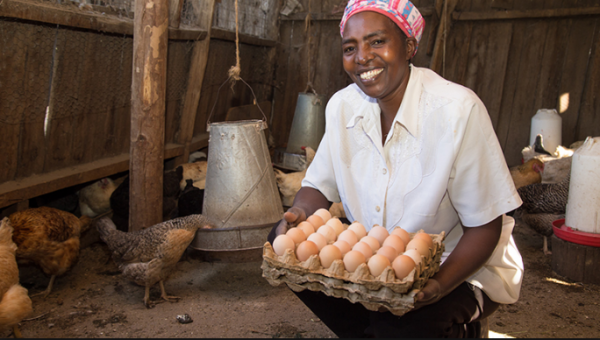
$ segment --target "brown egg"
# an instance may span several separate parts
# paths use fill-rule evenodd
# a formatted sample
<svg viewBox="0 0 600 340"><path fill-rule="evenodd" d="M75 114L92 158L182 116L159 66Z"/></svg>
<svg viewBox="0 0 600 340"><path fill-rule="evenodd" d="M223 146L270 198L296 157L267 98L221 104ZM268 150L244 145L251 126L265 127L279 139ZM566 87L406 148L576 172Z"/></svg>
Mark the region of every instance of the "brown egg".
<svg viewBox="0 0 600 340"><path fill-rule="evenodd" d="M376 254L369 259L367 264L370 271L372 275L376 277L380 275L386 267L390 266L390 262L388 258L382 255Z"/></svg>
<svg viewBox="0 0 600 340"><path fill-rule="evenodd" d="M421 231L413 236L413 239L421 239L427 243L428 247L433 249L433 241L430 235Z"/></svg>
<svg viewBox="0 0 600 340"><path fill-rule="evenodd" d="M306 221L312 224L315 228L315 230L318 230L321 226L325 224L325 223L321 217L317 215L312 215L308 217Z"/></svg>
<svg viewBox="0 0 600 340"><path fill-rule="evenodd" d="M321 234L317 233L313 233L306 239L313 242L318 246L319 252L326 244L327 246L327 239Z"/></svg>
<svg viewBox="0 0 600 340"><path fill-rule="evenodd" d="M403 253L405 250L405 244L399 236L394 234L390 234L384 241L382 245L383 246L390 246L394 248L398 253L399 254Z"/></svg>
<svg viewBox="0 0 600 340"><path fill-rule="evenodd" d="M294 250L295 248L295 244L294 240L290 237L284 234L279 234L275 239L273 243L273 249L277 255L281 256L284 255L286 249L290 249Z"/></svg>
<svg viewBox="0 0 600 340"><path fill-rule="evenodd" d="M394 271L395 275L399 280L403 280L415 267L415 263L413 259L409 256L405 255L399 255L392 263L392 267Z"/></svg>
<svg viewBox="0 0 600 340"><path fill-rule="evenodd" d="M365 227L360 223L356 221L350 225L347 230L350 230L354 231L357 236L359 240L363 237L367 235L367 233Z"/></svg>
<svg viewBox="0 0 600 340"><path fill-rule="evenodd" d="M340 235L344 230L344 227L341 221L336 217L333 217L324 224L330 226L336 232L336 236Z"/></svg>
<svg viewBox="0 0 600 340"><path fill-rule="evenodd" d="M355 250L361 252L365 257L367 261L373 254L373 251L369 244L368 244L364 242L357 242L352 248L352 250Z"/></svg>
<svg viewBox="0 0 600 340"><path fill-rule="evenodd" d="M351 250L351 247L346 241L342 240L338 240L332 244L337 247L339 248L343 256L344 255Z"/></svg>
<svg viewBox="0 0 600 340"><path fill-rule="evenodd" d="M363 263L366 263L366 259L363 253L359 251L355 250L351 250L343 257L343 261L345 268L348 272L354 272L359 265Z"/></svg>
<svg viewBox="0 0 600 340"><path fill-rule="evenodd" d="M306 261L309 257L313 255L317 255L319 252L319 250L317 246L314 242L310 241L305 241L301 243L297 247L296 251L296 255L299 261Z"/></svg>
<svg viewBox="0 0 600 340"><path fill-rule="evenodd" d="M305 233L306 237L315 232L315 230L314 226L310 223L306 221L302 221L304 222L299 223L297 227L297 228L302 230Z"/></svg>
<svg viewBox="0 0 600 340"><path fill-rule="evenodd" d="M377 254L382 255L388 258L390 262L390 263L398 256L398 252L393 247L389 246L382 246L382 247L378 249Z"/></svg>
<svg viewBox="0 0 600 340"><path fill-rule="evenodd" d="M379 241L379 244L382 244L387 237L389 236L389 232L384 227L377 225L375 225L368 233L367 235L373 237Z"/></svg>
<svg viewBox="0 0 600 340"><path fill-rule="evenodd" d="M292 238L296 244L298 244L306 240L307 236L303 230L296 227L292 228L290 228L286 233L286 235Z"/></svg>
<svg viewBox="0 0 600 340"><path fill-rule="evenodd" d="M417 250L418 253L424 256L429 256L429 247L425 241L417 238L418 239L413 239L406 245L406 249L408 250L413 249Z"/></svg>
<svg viewBox="0 0 600 340"><path fill-rule="evenodd" d="M327 209L321 208L316 211L315 212L313 215L317 215L321 217L325 223L331 218L331 214L330 213Z"/></svg>
<svg viewBox="0 0 600 340"><path fill-rule="evenodd" d="M410 240L410 234L406 231L403 229L399 227L396 227L392 232L391 234L394 234L400 237L404 243L405 244L407 244Z"/></svg>
<svg viewBox="0 0 600 340"><path fill-rule="evenodd" d="M322 225L316 232L316 233L321 234L327 239L328 243L333 242L336 240L336 236L334 229L327 225Z"/></svg>
<svg viewBox="0 0 600 340"><path fill-rule="evenodd" d="M358 242L358 238L355 233L351 230L345 230L339 235L337 239L340 240L346 241L351 247L353 246Z"/></svg>
<svg viewBox="0 0 600 340"><path fill-rule="evenodd" d="M372 236L368 236L368 235L360 239L360 241L366 243L371 247L373 252L375 253L380 247L381 246L378 240Z"/></svg>
<svg viewBox="0 0 600 340"><path fill-rule="evenodd" d="M338 259L342 259L343 257L341 252L339 248L333 245L325 245L327 246L323 247L319 253L319 257L321 262L321 265L325 268L329 268L333 262L334 261Z"/></svg>
<svg viewBox="0 0 600 340"><path fill-rule="evenodd" d="M419 254L417 250L413 249L407 249L403 254L403 255L408 256L414 261L417 266L422 260L421 254Z"/></svg>

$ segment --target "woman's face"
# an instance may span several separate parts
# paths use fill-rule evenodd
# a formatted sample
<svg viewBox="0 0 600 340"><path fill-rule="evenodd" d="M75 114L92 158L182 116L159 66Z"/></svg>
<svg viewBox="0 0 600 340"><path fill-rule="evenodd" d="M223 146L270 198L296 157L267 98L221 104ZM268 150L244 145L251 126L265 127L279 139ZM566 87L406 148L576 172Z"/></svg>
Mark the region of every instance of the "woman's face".
<svg viewBox="0 0 600 340"><path fill-rule="evenodd" d="M409 62L414 50L414 41L407 38L391 20L382 14L370 11L364 11L351 16L346 23L342 39L343 59L343 65L345 70L354 82L369 96L379 100L394 99L398 93L401 101L409 74ZM404 87L400 86L404 83Z"/></svg>

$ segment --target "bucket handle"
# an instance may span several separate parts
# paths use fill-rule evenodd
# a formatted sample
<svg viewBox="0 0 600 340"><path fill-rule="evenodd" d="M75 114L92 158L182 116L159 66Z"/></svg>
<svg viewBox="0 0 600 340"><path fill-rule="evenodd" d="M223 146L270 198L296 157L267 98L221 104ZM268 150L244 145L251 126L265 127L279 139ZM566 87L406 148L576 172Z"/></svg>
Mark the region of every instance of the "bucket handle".
<svg viewBox="0 0 600 340"><path fill-rule="evenodd" d="M243 78L239 77L239 78L250 90L254 98L254 104L256 105L263 116L263 125L262 129L268 129L267 118L265 114L258 104L258 101L256 96L251 86L244 81ZM214 112L215 107L218 100L221 88L233 77L229 76L221 85L218 90L216 98L210 113L207 120L207 132L210 131L210 120Z"/></svg>
<svg viewBox="0 0 600 340"><path fill-rule="evenodd" d="M255 189L265 176L269 167L265 165L265 168L262 173L258 180L255 182L245 195L240 201L228 214L222 222L224 226L231 217L239 208L246 200Z"/></svg>

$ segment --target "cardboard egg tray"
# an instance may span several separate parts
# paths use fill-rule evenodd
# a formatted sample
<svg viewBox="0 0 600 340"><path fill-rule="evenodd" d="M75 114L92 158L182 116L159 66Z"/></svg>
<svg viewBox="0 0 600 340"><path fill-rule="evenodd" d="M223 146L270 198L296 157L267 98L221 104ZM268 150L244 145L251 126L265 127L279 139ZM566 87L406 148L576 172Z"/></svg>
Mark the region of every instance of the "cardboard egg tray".
<svg viewBox="0 0 600 340"><path fill-rule="evenodd" d="M272 286L278 286L283 283L287 284L292 290L299 292L308 289L312 291L320 291L329 296L344 298L354 303L359 302L369 310L376 311L383 307L395 315L401 316L413 308L416 294L425 284L427 280L439 270L441 256L444 250L443 241L446 233L430 234L434 243L434 249L430 249L430 256L422 256L422 261L403 279L397 279L391 266L387 267L379 276L375 277L370 274L367 264L362 264L352 273L346 271L342 260L335 260L329 268L323 268L317 255L313 255L305 261L301 262L297 259L293 250L288 249L284 255L278 256L274 251L270 243L266 242L263 248L262 274ZM415 233L409 233L412 239Z"/></svg>

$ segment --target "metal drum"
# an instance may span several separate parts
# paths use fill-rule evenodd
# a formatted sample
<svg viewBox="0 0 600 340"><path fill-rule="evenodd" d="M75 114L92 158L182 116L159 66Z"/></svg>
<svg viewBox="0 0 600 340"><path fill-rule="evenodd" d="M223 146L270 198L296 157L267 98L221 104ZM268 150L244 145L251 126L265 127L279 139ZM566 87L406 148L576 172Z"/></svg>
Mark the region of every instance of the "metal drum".
<svg viewBox="0 0 600 340"><path fill-rule="evenodd" d="M206 251L230 251L256 249L262 248L273 225L283 217L283 210L264 133L265 123L261 120L246 120L242 121L209 123L209 149L207 163L207 173L203 207L203 213L218 227L211 229L199 229L191 245L194 249Z"/></svg>
<svg viewBox="0 0 600 340"><path fill-rule="evenodd" d="M286 150L287 154L297 154L304 155L304 151L300 148L303 146L309 146L316 151L325 131L325 110L326 100L325 96L320 95L316 95L312 93L299 93L291 129Z"/></svg>

